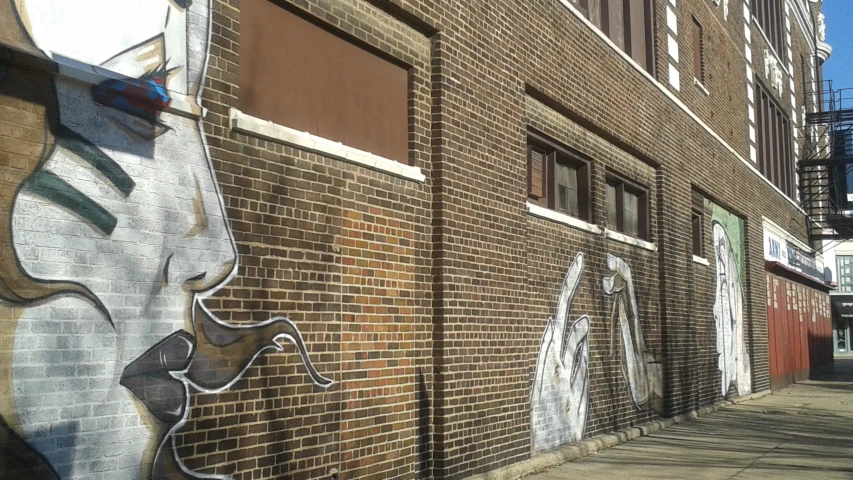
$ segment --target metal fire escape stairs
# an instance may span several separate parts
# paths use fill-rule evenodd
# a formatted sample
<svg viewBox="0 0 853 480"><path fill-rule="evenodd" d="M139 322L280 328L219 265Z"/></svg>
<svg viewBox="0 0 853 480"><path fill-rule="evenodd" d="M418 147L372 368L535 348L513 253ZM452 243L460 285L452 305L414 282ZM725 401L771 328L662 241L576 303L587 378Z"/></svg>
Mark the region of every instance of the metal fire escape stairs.
<svg viewBox="0 0 853 480"><path fill-rule="evenodd" d="M805 117L801 130L804 146L802 156L798 164L800 203L806 213L809 239L813 246L819 249L824 240L840 240L853 239L853 89L832 90L832 80L810 82L805 85L806 98Z"/></svg>

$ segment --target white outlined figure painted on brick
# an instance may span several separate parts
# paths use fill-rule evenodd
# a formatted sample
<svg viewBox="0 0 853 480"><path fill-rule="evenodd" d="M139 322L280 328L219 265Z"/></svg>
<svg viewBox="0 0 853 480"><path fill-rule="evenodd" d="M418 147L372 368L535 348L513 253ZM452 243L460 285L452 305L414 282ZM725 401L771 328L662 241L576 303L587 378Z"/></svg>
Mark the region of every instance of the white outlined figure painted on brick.
<svg viewBox="0 0 853 480"><path fill-rule="evenodd" d="M728 235L722 224L712 220L712 234L716 263L716 285L714 314L717 338L718 366L721 373L721 394L726 397L733 382L740 396L751 392L751 374L749 357L744 335L743 306L743 290L739 267Z"/></svg>
<svg viewBox="0 0 853 480"><path fill-rule="evenodd" d="M92 71L94 64L111 71L109 79L91 87L58 75L42 86L53 94L27 100L45 112L42 152L19 159L25 168L4 171L15 183L15 196L0 198L0 219L9 227L0 230L0 325L15 333L0 353L10 362L11 384L0 384L0 407L0 462L13 457L30 478L89 479L94 471L110 471L111 478L230 478L226 475L199 474L186 468L177 454L174 435L186 424L192 391L219 392L232 387L259 356L294 346L312 383L324 389L333 383L314 368L298 327L284 316L257 324L232 326L216 318L203 302L236 275L237 254L199 120L165 111L177 95L198 105L207 61L212 1L208 0L1 0L0 13L13 8L21 31L11 35L58 64ZM0 91L6 98L25 95L39 77L10 67L0 82Z"/></svg>
<svg viewBox="0 0 853 480"><path fill-rule="evenodd" d="M662 411L662 377L661 364L656 354L647 347L643 333L630 268L622 258L607 253L607 267L613 274L603 279L603 289L605 294L614 298L610 321L611 355L616 356L615 348L616 326L619 325L620 339L620 353L621 369L634 407L639 410L653 410L659 413Z"/></svg>
<svg viewBox="0 0 853 480"><path fill-rule="evenodd" d="M590 320L585 314L570 324L569 313L572 301L578 288L584 264L583 254L579 252L571 264L562 284L555 315L548 319L540 346L530 399L531 403L532 431L534 450L540 452L583 439L588 414L589 364L589 340Z"/></svg>

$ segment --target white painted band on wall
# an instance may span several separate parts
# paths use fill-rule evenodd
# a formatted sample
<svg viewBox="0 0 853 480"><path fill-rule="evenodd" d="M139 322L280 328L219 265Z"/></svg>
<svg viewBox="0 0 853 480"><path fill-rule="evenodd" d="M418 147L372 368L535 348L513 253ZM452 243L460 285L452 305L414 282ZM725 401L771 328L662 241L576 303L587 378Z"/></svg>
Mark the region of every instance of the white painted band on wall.
<svg viewBox="0 0 853 480"><path fill-rule="evenodd" d="M230 108L230 125L232 130L279 143L314 152L353 164L421 183L425 182L425 177L420 168L411 166L329 140L309 133L300 131L246 114L235 108Z"/></svg>
<svg viewBox="0 0 853 480"><path fill-rule="evenodd" d="M534 216L566 225L570 227L596 234L602 234L602 229L598 226L556 211L527 202L527 209L528 213Z"/></svg>
<svg viewBox="0 0 853 480"><path fill-rule="evenodd" d="M605 228L604 231L604 237L619 242L639 247L650 251L657 252L657 246L653 243L631 236Z"/></svg>

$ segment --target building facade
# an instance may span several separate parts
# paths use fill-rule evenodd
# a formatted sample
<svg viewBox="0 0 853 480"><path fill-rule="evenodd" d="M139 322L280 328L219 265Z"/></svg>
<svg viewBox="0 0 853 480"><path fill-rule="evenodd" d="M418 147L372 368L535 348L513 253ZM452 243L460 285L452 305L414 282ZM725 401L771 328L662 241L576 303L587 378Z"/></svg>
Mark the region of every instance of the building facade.
<svg viewBox="0 0 853 480"><path fill-rule="evenodd" d="M0 0L0 419L0 477L41 479L220 478L464 478L516 465L548 450L793 381L831 360L828 289L820 275L823 259L811 249L796 164L807 141L806 116L815 106L822 59L826 59L820 3L813 0L491 0L159 0L95 1Z"/></svg>

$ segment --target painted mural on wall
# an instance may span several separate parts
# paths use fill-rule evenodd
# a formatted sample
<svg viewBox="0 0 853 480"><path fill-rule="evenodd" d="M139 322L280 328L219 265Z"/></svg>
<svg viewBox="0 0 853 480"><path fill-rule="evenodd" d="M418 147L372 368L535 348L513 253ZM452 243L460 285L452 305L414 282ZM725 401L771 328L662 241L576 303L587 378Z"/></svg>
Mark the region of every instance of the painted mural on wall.
<svg viewBox="0 0 853 480"><path fill-rule="evenodd" d="M13 158L19 168L3 172L4 182L12 178L14 195L0 196L0 244L0 323L4 337L0 353L0 416L0 465L14 465L28 473L28 478L92 479L91 472L109 470L111 478L229 478L222 475L204 475L187 470L176 453L175 434L186 424L191 392L218 392L231 388L259 356L294 346L312 383L325 389L333 382L314 369L298 327L284 316L249 326L226 324L204 306L204 299L227 283L237 271L237 249L228 225L199 120L164 111L179 96L182 102L198 103L206 63L210 24L211 0L1 0L0 13L14 12L20 31L4 37L21 39L60 65L99 66L117 74L92 87L57 75L48 89L56 94L42 99L45 117L35 131L43 131L36 153ZM0 103L29 87L33 74L6 67L0 80Z"/></svg>
<svg viewBox="0 0 853 480"><path fill-rule="evenodd" d="M713 205L712 226L712 240L715 254L716 272L716 284L714 310L718 358L718 367L721 373L721 394L726 397L733 383L740 396L751 392L751 368L744 330L744 298L742 281L743 275L744 234L743 220L717 205Z"/></svg>
<svg viewBox="0 0 853 480"><path fill-rule="evenodd" d="M629 266L622 258L607 253L607 269L613 273L603 279L603 291L613 299L610 321L611 355L617 356L615 341L617 337L616 330L618 324L619 336L619 355L622 373L630 394L634 407L639 410L653 410L659 413L662 409L662 373L660 360L657 354L649 349L645 342L633 283Z"/></svg>
<svg viewBox="0 0 853 480"><path fill-rule="evenodd" d="M582 440L588 416L589 362L589 342L590 320L585 314L571 323L569 318L571 305L579 284L584 264L584 256L579 252L570 265L561 288L555 315L548 319L540 346L531 394L533 443L535 452Z"/></svg>

